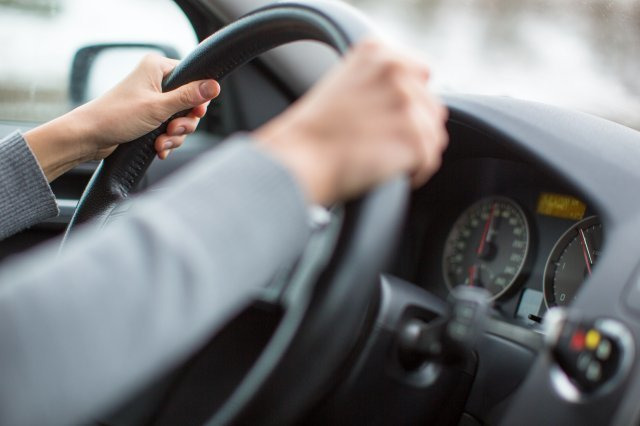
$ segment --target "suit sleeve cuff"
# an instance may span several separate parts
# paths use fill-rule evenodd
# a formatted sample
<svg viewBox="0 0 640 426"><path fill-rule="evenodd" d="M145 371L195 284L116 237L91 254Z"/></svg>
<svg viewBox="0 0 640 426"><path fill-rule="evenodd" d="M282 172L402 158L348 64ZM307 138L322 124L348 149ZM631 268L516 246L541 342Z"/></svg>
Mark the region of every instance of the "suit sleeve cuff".
<svg viewBox="0 0 640 426"><path fill-rule="evenodd" d="M0 239L5 238L41 221L57 215L58 209L55 197L41 168L25 140L19 132L15 132L0 141Z"/></svg>

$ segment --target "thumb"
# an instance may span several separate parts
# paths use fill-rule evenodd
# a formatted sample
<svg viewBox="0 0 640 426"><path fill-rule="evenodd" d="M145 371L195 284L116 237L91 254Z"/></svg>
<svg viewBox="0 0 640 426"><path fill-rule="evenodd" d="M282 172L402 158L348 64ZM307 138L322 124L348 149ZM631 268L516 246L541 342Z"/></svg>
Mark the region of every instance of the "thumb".
<svg viewBox="0 0 640 426"><path fill-rule="evenodd" d="M181 111L188 110L205 103L216 97L220 92L220 85L214 80L202 80L189 83L171 91L162 94L165 105L171 112L172 114Z"/></svg>

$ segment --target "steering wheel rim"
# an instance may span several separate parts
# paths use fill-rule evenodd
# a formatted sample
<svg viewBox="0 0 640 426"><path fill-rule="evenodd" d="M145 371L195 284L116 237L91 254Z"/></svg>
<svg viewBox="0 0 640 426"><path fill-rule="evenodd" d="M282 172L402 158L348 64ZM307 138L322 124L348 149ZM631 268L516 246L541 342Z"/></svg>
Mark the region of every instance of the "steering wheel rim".
<svg viewBox="0 0 640 426"><path fill-rule="evenodd" d="M258 421L262 424L282 424L292 422L299 413L312 404L320 389L326 389L332 372L336 371L349 355L362 329L369 305L377 291L379 272L390 257L403 220L408 200L408 182L406 178L398 178L373 190L362 198L345 204L343 223L331 258L319 274L307 274L300 286L290 285L295 290L291 300L280 299L285 313L274 335L240 384L213 417L209 418L208 424L244 424ZM270 49L293 41L312 40L323 42L343 55L353 43L373 32L369 23L356 9L341 3L309 0L277 3L257 10L218 31L201 43L163 82L163 91L172 90L191 81L210 78L220 80L241 65ZM155 156L153 144L157 136L167 130L165 124L137 140L120 146L100 164L87 186L65 235L65 241L78 224L91 220L103 225L118 203L124 200L140 181ZM321 369L309 369L311 354L323 364ZM305 385L299 385L300 374L305 374ZM289 390L288 396L282 394L282 387Z"/></svg>

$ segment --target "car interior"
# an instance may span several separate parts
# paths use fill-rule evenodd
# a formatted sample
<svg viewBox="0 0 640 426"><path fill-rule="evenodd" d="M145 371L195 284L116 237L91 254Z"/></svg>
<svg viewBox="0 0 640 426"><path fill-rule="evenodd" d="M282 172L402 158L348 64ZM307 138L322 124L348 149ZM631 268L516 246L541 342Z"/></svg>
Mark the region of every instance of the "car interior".
<svg viewBox="0 0 640 426"><path fill-rule="evenodd" d="M320 227L295 269L269 285L265 295L236 317L181 366L109 413L101 413L97 425L299 424L331 424L538 425L542 424L627 425L640 423L638 356L640 333L640 285L634 226L640 221L640 199L632 193L640 179L640 132L583 112L508 97L444 93L450 142L439 171L425 186L410 191L404 179L397 179L354 201L327 210L332 221ZM162 190L166 177L237 132L251 131L287 108L331 67L354 41L375 32L375 23L353 7L339 1L299 0L278 3L256 0L175 0L202 44L184 58L174 75L176 84L212 75L222 79L222 95L213 101L197 132L166 161L153 161L153 153L145 158L145 168L129 191L102 203L115 178L146 150L143 138L120 150L98 170L98 163L84 163L52 183L61 214L0 242L0 263L45 241L60 242L76 223L119 215L118 205L140 191ZM170 46L113 42L96 45L73 57L70 89L77 104L88 100L86 76L101 63L94 58L109 50L156 49L168 56L181 55ZM0 136L40 123L1 120Z"/></svg>

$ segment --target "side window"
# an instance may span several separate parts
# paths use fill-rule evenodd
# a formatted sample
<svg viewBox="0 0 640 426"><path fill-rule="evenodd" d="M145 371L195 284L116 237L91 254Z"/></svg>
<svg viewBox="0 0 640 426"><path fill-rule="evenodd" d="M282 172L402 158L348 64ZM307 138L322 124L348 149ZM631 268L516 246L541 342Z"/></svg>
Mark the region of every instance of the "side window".
<svg viewBox="0 0 640 426"><path fill-rule="evenodd" d="M85 47L105 44L162 46L180 56L186 55L198 43L192 26L179 7L171 0L0 0L0 61L0 121L41 123L65 113L76 105L78 96L71 81L73 59L78 51ZM94 96L127 73L149 49L131 46L126 53L112 60L107 56L96 60L87 79L94 79L94 74L99 75L98 81L87 81L87 97Z"/></svg>

